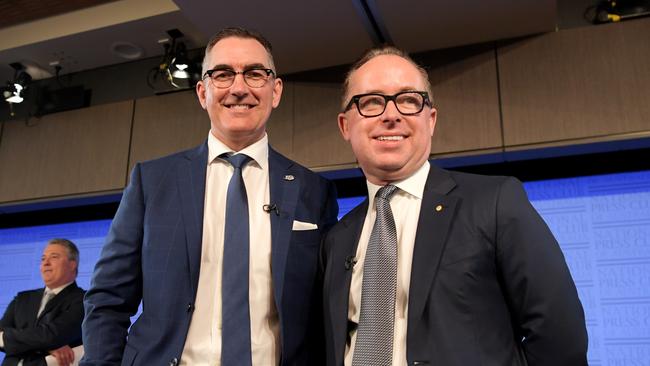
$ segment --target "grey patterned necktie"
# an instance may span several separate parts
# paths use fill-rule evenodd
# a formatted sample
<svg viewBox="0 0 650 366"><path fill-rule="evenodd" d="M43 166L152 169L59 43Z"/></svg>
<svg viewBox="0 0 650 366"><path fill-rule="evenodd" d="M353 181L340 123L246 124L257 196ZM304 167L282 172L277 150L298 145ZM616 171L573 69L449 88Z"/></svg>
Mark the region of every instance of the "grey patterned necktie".
<svg viewBox="0 0 650 366"><path fill-rule="evenodd" d="M43 298L37 314L37 319L41 315L45 308L47 304L55 295L55 293L49 290L45 289L44 297Z"/></svg>
<svg viewBox="0 0 650 366"><path fill-rule="evenodd" d="M386 185L377 192L375 200L377 214L367 248L363 270L361 305L359 325L353 357L352 366L392 366L395 301L397 280L397 239L395 223L391 209L389 199L397 188L393 185Z"/></svg>

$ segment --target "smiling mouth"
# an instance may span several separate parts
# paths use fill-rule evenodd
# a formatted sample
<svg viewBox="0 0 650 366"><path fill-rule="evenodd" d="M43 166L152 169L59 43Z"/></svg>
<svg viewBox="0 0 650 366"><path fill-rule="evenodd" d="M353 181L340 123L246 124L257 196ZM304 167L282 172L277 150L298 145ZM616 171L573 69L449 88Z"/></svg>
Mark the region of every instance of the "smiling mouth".
<svg viewBox="0 0 650 366"><path fill-rule="evenodd" d="M374 139L376 139L380 141L400 141L404 139L405 137L401 135L396 135L398 136L379 136Z"/></svg>
<svg viewBox="0 0 650 366"><path fill-rule="evenodd" d="M246 104L228 104L230 105L225 105L226 108L237 110L246 110L250 109L254 107L254 105Z"/></svg>

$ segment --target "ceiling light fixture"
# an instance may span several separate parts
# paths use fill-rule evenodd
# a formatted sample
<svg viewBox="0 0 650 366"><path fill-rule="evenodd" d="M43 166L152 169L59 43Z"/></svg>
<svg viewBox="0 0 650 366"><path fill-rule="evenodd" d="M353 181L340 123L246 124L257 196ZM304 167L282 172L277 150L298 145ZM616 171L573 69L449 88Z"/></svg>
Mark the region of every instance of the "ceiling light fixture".
<svg viewBox="0 0 650 366"><path fill-rule="evenodd" d="M171 83L175 79L188 79L191 77L190 72L190 61L187 59L185 43L179 42L176 48L174 57L168 67L167 70Z"/></svg>
<svg viewBox="0 0 650 366"><path fill-rule="evenodd" d="M171 43L168 38L160 41L163 45L165 51L162 59L159 64L150 71L148 78L148 84L154 89L156 89L154 85L158 78L163 78L176 89L184 89L193 88L200 77L200 72L196 62L189 59L187 55L187 49L185 43L177 40L184 36L182 32L177 29L167 30L167 33L171 39Z"/></svg>
<svg viewBox="0 0 650 366"><path fill-rule="evenodd" d="M135 60L140 58L145 54L142 48L130 42L119 41L113 43L110 48L111 52L115 55L128 60Z"/></svg>
<svg viewBox="0 0 650 366"><path fill-rule="evenodd" d="M6 102L16 104L20 103L24 101L24 91L28 86L32 79L32 78L26 71L24 66L20 63L11 63L10 65L14 70L14 77L12 81L8 82L8 86L3 92L3 96Z"/></svg>

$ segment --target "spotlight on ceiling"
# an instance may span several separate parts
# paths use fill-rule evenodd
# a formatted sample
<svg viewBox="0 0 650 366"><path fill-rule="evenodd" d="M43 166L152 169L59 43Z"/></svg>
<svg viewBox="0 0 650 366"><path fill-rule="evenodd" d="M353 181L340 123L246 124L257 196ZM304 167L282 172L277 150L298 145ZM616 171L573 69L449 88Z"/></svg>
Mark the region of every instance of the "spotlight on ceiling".
<svg viewBox="0 0 650 366"><path fill-rule="evenodd" d="M32 80L32 78L26 71L24 66L20 63L11 63L10 65L14 70L14 77L12 81L8 82L8 86L3 92L3 96L6 102L16 104L23 102L24 98L24 91Z"/></svg>
<svg viewBox="0 0 650 366"><path fill-rule="evenodd" d="M186 44L178 40L184 36L182 32L176 29L166 31L171 40L167 39L160 41L163 45L165 52L160 63L150 71L148 78L149 85L156 90L155 83L159 77L163 78L176 89L184 89L193 88L200 77L200 72L197 63L188 58Z"/></svg>
<svg viewBox="0 0 650 366"><path fill-rule="evenodd" d="M190 62L187 58L185 44L179 42L176 48L175 56L172 60L167 70L170 75L170 79L188 79L191 77L190 72Z"/></svg>

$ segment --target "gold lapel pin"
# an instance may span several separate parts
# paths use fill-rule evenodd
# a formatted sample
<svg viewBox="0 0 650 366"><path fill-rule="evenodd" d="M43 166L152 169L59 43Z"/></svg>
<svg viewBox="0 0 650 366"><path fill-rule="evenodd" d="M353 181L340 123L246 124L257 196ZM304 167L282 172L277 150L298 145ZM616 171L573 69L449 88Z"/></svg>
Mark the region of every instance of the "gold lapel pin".
<svg viewBox="0 0 650 366"><path fill-rule="evenodd" d="M284 178L284 180L288 181L292 181L296 178L292 175L285 175Z"/></svg>
<svg viewBox="0 0 650 366"><path fill-rule="evenodd" d="M440 212L443 210L444 206L440 204L439 204L435 207L435 211Z"/></svg>

